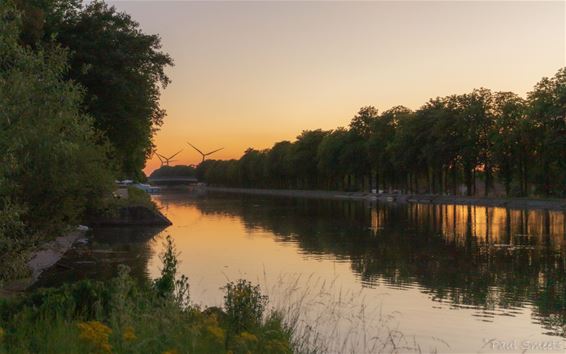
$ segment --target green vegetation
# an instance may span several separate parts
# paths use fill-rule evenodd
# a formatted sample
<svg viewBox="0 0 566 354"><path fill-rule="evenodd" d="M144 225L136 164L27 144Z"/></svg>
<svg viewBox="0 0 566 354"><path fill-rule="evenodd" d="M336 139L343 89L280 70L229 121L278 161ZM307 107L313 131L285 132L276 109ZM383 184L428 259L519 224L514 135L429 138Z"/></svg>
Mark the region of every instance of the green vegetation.
<svg viewBox="0 0 566 354"><path fill-rule="evenodd" d="M70 53L65 76L85 89L81 107L92 117L94 126L109 142L112 148L110 155L117 166L121 178L141 179L143 175L142 170L153 149L152 137L156 130L162 123L166 112L159 107L160 89L165 87L170 81L164 72L166 66L172 65L172 59L161 51L160 36L143 34L137 22L133 21L128 14L117 12L115 8L107 5L102 1L94 1L84 5L79 0L16 0L17 7L22 11L24 24L21 41L36 48L55 44L67 49Z"/></svg>
<svg viewBox="0 0 566 354"><path fill-rule="evenodd" d="M220 161L208 159L197 167L197 176L210 184L239 187L352 190L398 190L409 193L459 194L474 195L543 196L566 197L566 68L562 68L553 78L543 78L524 99L511 92L495 92L482 88L466 94L431 99L415 112L401 105L380 113L373 107L363 107L352 120L348 129L340 128L330 131L314 130L302 132L294 142L284 141L276 143L271 149L261 151L249 148L239 160Z"/></svg>
<svg viewBox="0 0 566 354"><path fill-rule="evenodd" d="M171 177L194 177L196 174L195 167L191 166L183 165L178 165L174 166L162 166L151 173L150 178Z"/></svg>
<svg viewBox="0 0 566 354"><path fill-rule="evenodd" d="M154 35L145 35L130 17L99 1L83 5L79 0L11 0L0 2L0 126L0 255L3 261L0 267L0 281L26 275L26 252L42 240L60 235L69 225L75 225L89 215L112 207L115 202L112 198L113 182L117 177L143 178L142 168L153 147L152 138L166 113L158 107L160 91L169 81L163 70L172 63L170 57L160 51L160 38ZM148 197L136 191L130 191L128 202L154 207Z"/></svg>
<svg viewBox="0 0 566 354"><path fill-rule="evenodd" d="M67 225L77 223L88 208L95 207L112 187L112 163L107 159L108 147L104 138L93 126L92 118L80 112L83 90L71 81L65 80L67 51L58 46L34 50L18 45L20 14L3 4L0 8L0 111L0 150L4 152L0 157L0 252L3 258L0 280L7 277L20 275L18 269L22 269L23 251L42 236L55 236ZM5 273L9 266L16 274Z"/></svg>
<svg viewBox="0 0 566 354"><path fill-rule="evenodd" d="M199 353L292 353L291 332L283 323L279 313L267 313L265 306L267 298L260 293L258 288L243 280L227 285L224 309L215 308L201 309L197 306L190 305L187 278L176 278L177 260L172 242L168 237L166 251L162 254L163 268L161 277L152 283L139 284L130 277L126 267L121 267L118 276L109 283L84 281L54 289L45 289L15 300L0 302L0 353Z"/></svg>
<svg viewBox="0 0 566 354"><path fill-rule="evenodd" d="M158 208L156 204L151 199L150 195L146 192L130 185L125 191L127 196L120 196L120 191L115 192L114 195L109 195L99 207L93 210L87 215L85 216L87 220L96 220L100 217L114 219L120 219L120 215L123 209L127 209L133 207L143 207L147 209L156 211Z"/></svg>

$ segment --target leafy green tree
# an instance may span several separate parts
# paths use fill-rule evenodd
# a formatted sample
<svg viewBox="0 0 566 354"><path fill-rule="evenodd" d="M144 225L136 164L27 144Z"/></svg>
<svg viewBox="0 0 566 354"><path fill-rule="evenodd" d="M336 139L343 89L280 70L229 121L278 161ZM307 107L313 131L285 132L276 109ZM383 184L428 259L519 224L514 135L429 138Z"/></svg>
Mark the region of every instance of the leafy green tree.
<svg viewBox="0 0 566 354"><path fill-rule="evenodd" d="M408 109L401 106L397 106L387 111L380 115L377 115L377 110L373 110L373 119L369 120L369 136L367 136L368 162L375 175L375 185L378 190L381 184L385 190L386 182L392 180L393 174L392 160L389 155L389 146L393 141L395 134L395 129L399 116L407 113ZM358 116L364 109L362 108Z"/></svg>
<svg viewBox="0 0 566 354"><path fill-rule="evenodd" d="M376 150L380 151L385 148L384 154L379 161L382 165L389 163L398 176L405 176L405 189L409 191L419 191L418 179L427 166L422 161L421 146L416 139L425 137L419 133L424 129L418 126L419 121L415 120L415 113L405 107L399 106L383 113L385 116L393 114L395 125L395 133L388 143L385 147L382 146ZM388 156L388 161L383 163L385 156Z"/></svg>
<svg viewBox="0 0 566 354"><path fill-rule="evenodd" d="M250 148L245 151L244 155L240 158L239 163L240 178L242 183L245 187L262 187L265 183L267 174L266 171L266 152Z"/></svg>
<svg viewBox="0 0 566 354"><path fill-rule="evenodd" d="M356 115L352 119L349 126L350 130L356 134L364 138L368 138L372 135L373 131L372 129L375 121L378 119L379 115L378 111L375 107L371 106L365 106L360 109Z"/></svg>
<svg viewBox="0 0 566 354"><path fill-rule="evenodd" d="M547 195L553 194L562 196L566 195L566 68L561 68L553 78L543 78L528 95L529 105L529 117L535 128L535 133L533 137L537 143L536 147L537 165L534 172L536 185L538 191Z"/></svg>
<svg viewBox="0 0 566 354"><path fill-rule="evenodd" d="M318 185L317 156L318 146L329 132L318 129L319 130L305 130L297 137L297 141L293 144L293 148L290 157L290 161L291 165L294 170L297 179L296 186L300 188L314 188Z"/></svg>
<svg viewBox="0 0 566 354"><path fill-rule="evenodd" d="M53 0L33 0L29 2L18 0L27 15L25 19L30 25L26 27L24 39L30 45L39 40L50 45L55 41L71 51L67 78L77 82L85 88L84 103L86 110L94 119L96 128L102 131L113 147L113 158L119 162L122 177L142 178L142 169L153 148L152 137L162 123L166 111L159 107L160 89L165 88L170 81L165 72L165 68L173 63L172 59L161 51L161 42L159 36L143 34L138 23L127 14L118 12L115 8L97 0L83 6L79 1Z"/></svg>
<svg viewBox="0 0 566 354"><path fill-rule="evenodd" d="M458 153L462 168L468 196L475 194L476 178L476 171L480 165L486 174L487 185L489 188L489 182L491 170L489 151L489 146L486 150L487 138L492 122L492 118L490 114L491 96L491 92L486 89L479 89L467 94L455 96L451 98L454 115L456 122L456 142L459 146Z"/></svg>
<svg viewBox="0 0 566 354"><path fill-rule="evenodd" d="M494 106L493 108L495 117L494 124L490 138L491 142L493 158L500 177L505 187L506 194L511 196L511 188L514 177L520 175L521 157L526 141L522 142L520 127L526 119L526 101L512 92L498 92L494 94Z"/></svg>
<svg viewBox="0 0 566 354"><path fill-rule="evenodd" d="M191 165L187 166L188 165L183 165L169 166L165 165L156 170L151 173L150 177L194 177L196 173L195 167Z"/></svg>
<svg viewBox="0 0 566 354"><path fill-rule="evenodd" d="M352 174L356 178L361 178L362 184L365 176L367 176L370 187L371 185L372 167L369 161L371 160L368 140L372 135L375 123L379 116L378 111L374 106L367 106L361 108L351 121L349 126L350 130L349 138L350 142L345 148L343 152L343 157L344 163L351 172L348 175L348 179Z"/></svg>
<svg viewBox="0 0 566 354"><path fill-rule="evenodd" d="M84 92L77 84L64 80L67 69L67 51L58 47L33 51L19 45L18 41L20 24L20 17L18 12L6 5L0 5L0 108L0 151L4 151L0 158L0 209L15 205L22 210L20 214L25 225L31 230L48 233L58 231L62 226L77 222L87 208L96 206L109 192L112 187L113 176L107 156L108 152L104 137L100 136L93 127L93 119L80 112Z"/></svg>
<svg viewBox="0 0 566 354"><path fill-rule="evenodd" d="M414 112L404 106L396 106L380 114L373 106L362 107L350 122L349 129L339 128L329 132L320 130L304 131L295 142L280 142L264 152L251 149L238 161L209 163L203 176L210 176L209 182L235 186L253 186L283 188L359 189L365 187L366 178L375 174L374 186L379 189L400 189L410 192L449 193L460 194L459 187L464 184L468 195L476 195L477 180L483 178L485 195L491 194L496 182L502 183L508 195L517 194L528 196L532 184L540 194L564 196L566 192L566 107L566 68L561 70L552 78L544 78L525 100L510 92L492 92L481 87L469 93L431 99ZM205 169L204 164L196 171Z"/></svg>
<svg viewBox="0 0 566 354"><path fill-rule="evenodd" d="M290 156L292 148L292 143L288 141L280 141L282 142L275 143L271 149L267 153L266 168L272 185L276 187L283 188L288 187L289 181L292 177L292 170L290 162Z"/></svg>
<svg viewBox="0 0 566 354"><path fill-rule="evenodd" d="M319 174L325 182L325 187L331 189L344 189L343 180L347 172L343 164L342 158L341 154L348 142L348 131L343 128L338 128L331 132L324 137L318 147L316 160L318 161L317 166Z"/></svg>

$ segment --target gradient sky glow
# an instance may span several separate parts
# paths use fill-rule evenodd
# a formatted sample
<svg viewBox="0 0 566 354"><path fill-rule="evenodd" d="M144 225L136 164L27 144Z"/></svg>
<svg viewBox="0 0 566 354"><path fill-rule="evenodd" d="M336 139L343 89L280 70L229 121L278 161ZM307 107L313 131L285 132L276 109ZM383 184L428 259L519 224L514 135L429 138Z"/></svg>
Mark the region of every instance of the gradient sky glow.
<svg viewBox="0 0 566 354"><path fill-rule="evenodd" d="M281 140L292 140L304 129L331 129L346 125L361 106L374 105L381 111L400 104L416 109L431 97L467 92L480 87L525 94L544 76L553 76L565 63L565 2L517 1L491 2L430 1L366 2L227 2L112 1L117 8L132 15L146 33L158 33L162 36L163 49L173 57L176 66L167 71L173 82L163 93L161 104L169 113L155 140L159 152L168 156L183 148L175 164L199 163L201 157L185 143L190 141L203 150L225 147L215 158L237 158L249 147L264 149ZM154 157L147 163L146 174L160 165Z"/></svg>

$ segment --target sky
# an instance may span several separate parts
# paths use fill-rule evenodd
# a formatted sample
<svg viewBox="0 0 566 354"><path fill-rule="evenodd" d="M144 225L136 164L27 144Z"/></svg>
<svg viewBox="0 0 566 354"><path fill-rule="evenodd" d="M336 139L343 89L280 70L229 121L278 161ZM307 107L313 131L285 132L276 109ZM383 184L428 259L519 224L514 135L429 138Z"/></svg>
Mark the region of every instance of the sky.
<svg viewBox="0 0 566 354"><path fill-rule="evenodd" d="M167 156L183 149L172 164L199 163L202 157L185 142L190 142L203 151L225 148L211 157L220 159L239 158L247 148L265 149L282 140L293 140L304 129L331 129L347 125L361 106L373 105L382 111L397 105L417 109L430 98L468 92L482 86L497 91L513 91L524 96L543 76L553 76L565 63L565 2L503 1L499 2L477 1L369 1L363 2L341 1L253 1L147 1L108 1L119 10L129 13L146 33L157 33L162 37L163 50L172 56L176 65L166 71L173 82L162 92L161 105L168 112L164 124L154 138L158 152ZM145 172L150 173L161 164L154 156L147 164Z"/></svg>

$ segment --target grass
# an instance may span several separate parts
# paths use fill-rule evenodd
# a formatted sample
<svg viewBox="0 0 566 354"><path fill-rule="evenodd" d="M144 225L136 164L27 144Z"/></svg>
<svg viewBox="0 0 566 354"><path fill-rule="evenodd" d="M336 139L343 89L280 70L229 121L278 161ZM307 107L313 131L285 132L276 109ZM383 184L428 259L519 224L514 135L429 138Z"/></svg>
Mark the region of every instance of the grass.
<svg viewBox="0 0 566 354"><path fill-rule="evenodd" d="M185 277L176 277L176 260L172 241L168 239L167 251L161 256L164 263L161 277L153 282L140 284L131 278L126 267L122 266L116 278L109 282L82 281L57 288L38 290L21 298L0 301L0 353L211 353L290 353L294 351L292 344L292 330L285 325L282 315L275 311L266 311L265 305L267 298L259 292L259 288L243 280L228 284L225 290L225 308L201 308L190 304L188 281Z"/></svg>
<svg viewBox="0 0 566 354"><path fill-rule="evenodd" d="M269 285L266 274L261 284L270 298L280 300L269 305L279 313L285 313L284 326L291 329L293 351L300 353L351 353L355 354L370 353L419 353L423 351L414 337L404 335L399 329L399 313L384 314L380 304L368 305L365 300L365 291L336 291L339 279L335 278L330 280L302 274L283 274L273 283ZM449 348L448 344L439 340L439 347ZM425 349L435 352L434 348Z"/></svg>
<svg viewBox="0 0 566 354"><path fill-rule="evenodd" d="M138 188L131 186L129 186L127 190L128 194L128 198L127 201L129 206L144 206L148 208L153 210L157 209L156 205L151 199L150 195L146 192Z"/></svg>
<svg viewBox="0 0 566 354"><path fill-rule="evenodd" d="M283 275L273 284L268 284L266 276L261 288L244 280L228 283L224 288L224 307L202 308L191 303L188 279L177 275L177 255L171 238L167 238L165 250L160 256L163 264L160 278L150 282L139 283L130 277L127 267L121 265L117 276L110 282L82 281L57 288L41 289L17 299L0 300L0 354L15 353L272 353L361 353L392 353L407 352L420 353L421 349L413 338L404 336L398 328L396 314L383 314L379 306L372 308L364 304L364 292L335 292L337 282L299 275ZM270 298L280 300L271 303Z"/></svg>

